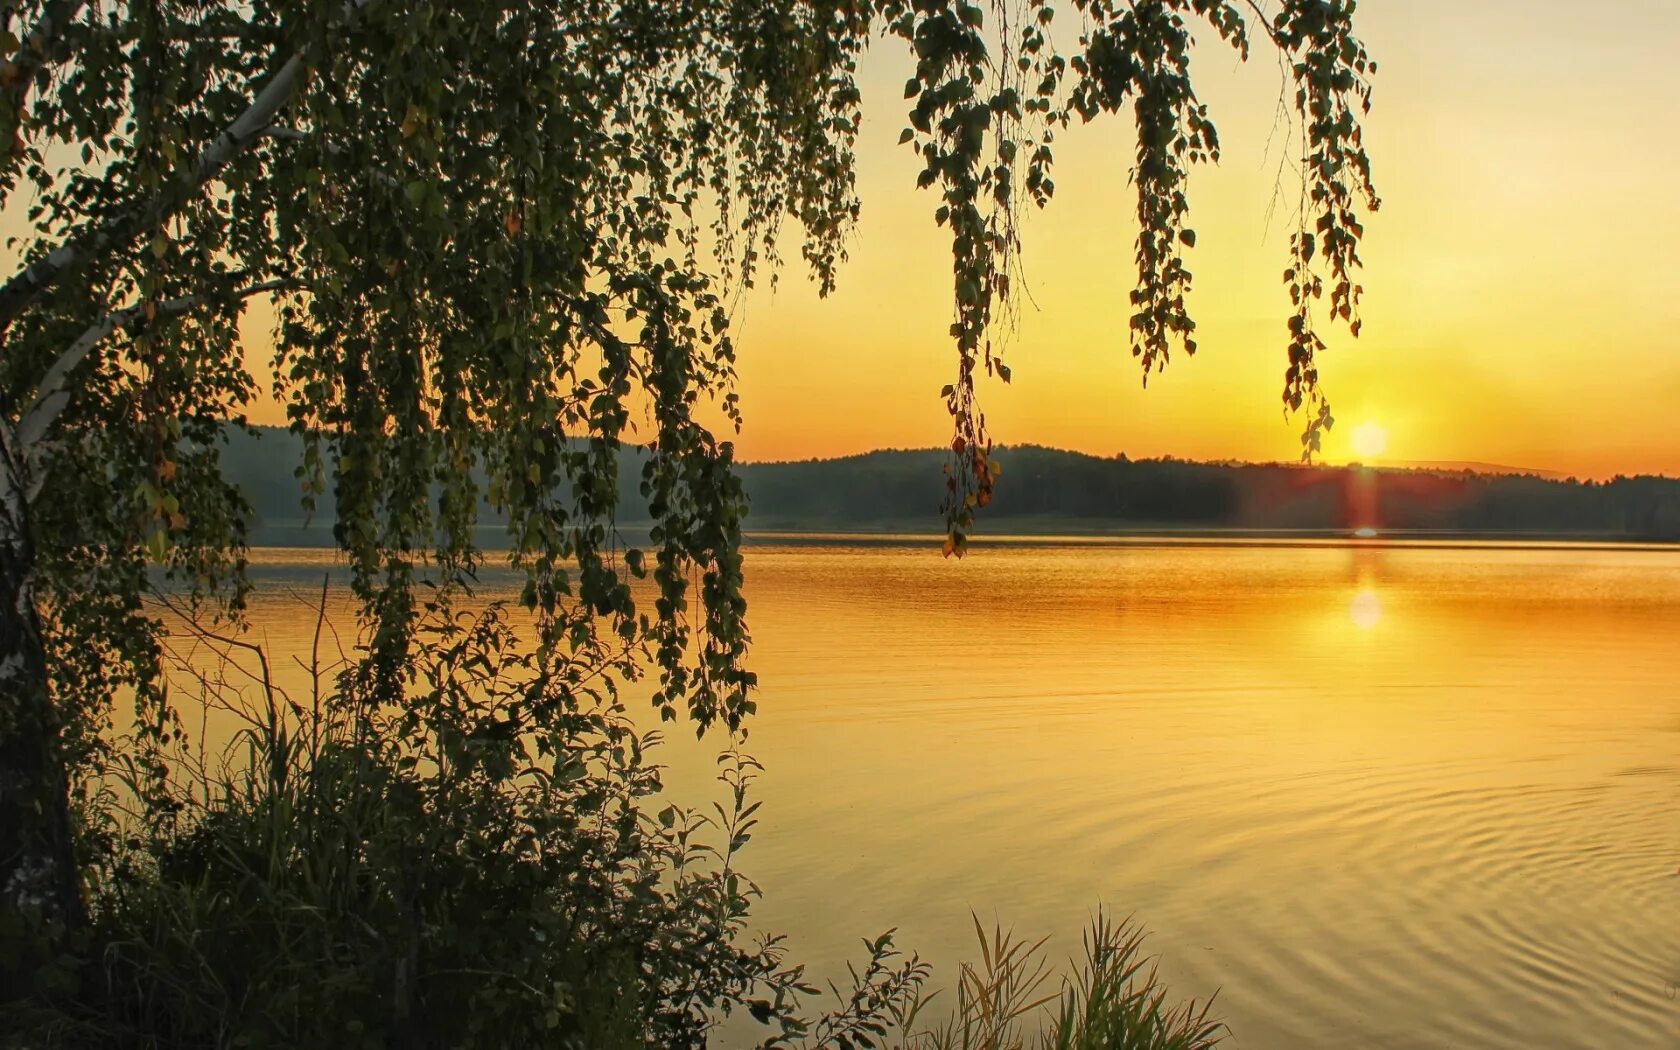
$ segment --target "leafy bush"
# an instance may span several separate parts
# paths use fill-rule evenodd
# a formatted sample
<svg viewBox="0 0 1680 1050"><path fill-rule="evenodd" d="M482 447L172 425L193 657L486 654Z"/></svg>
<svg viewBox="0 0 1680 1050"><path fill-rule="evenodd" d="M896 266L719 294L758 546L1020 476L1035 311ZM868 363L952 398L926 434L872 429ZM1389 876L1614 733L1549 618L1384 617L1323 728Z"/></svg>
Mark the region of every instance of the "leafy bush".
<svg viewBox="0 0 1680 1050"><path fill-rule="evenodd" d="M791 1009L806 987L774 938L746 944L745 915L757 889L732 866L755 821L746 794L758 766L733 747L718 759L728 799L708 815L670 805L656 810L661 771L648 758L659 736L632 726L618 697L618 682L637 673L632 651L535 655L498 604L468 616L439 601L426 610L419 657L405 669L403 704L381 703L386 678L367 660L346 663L306 707L274 686L261 649L199 630L198 639L256 659L254 704L183 657L207 707L240 714L247 723L218 763L191 749L179 725L119 750L153 755L112 777L85 816L105 852L90 892L95 964L82 992L24 1020L48 1043L154 1047L375 1046L699 1046L718 1015L747 1007L788 1034L800 1031Z"/></svg>
<svg viewBox="0 0 1680 1050"><path fill-rule="evenodd" d="M1053 998L1038 996L1048 974L1039 950L999 932L981 936L981 964L960 970L955 1015L936 1029L920 1024L929 967L894 950L891 932L865 943L868 959L825 1016L807 1020L801 1010L817 992L775 937L749 937L747 912L760 890L735 868L757 820L749 789L760 766L734 743L717 758L724 798L707 813L663 802L657 733L630 721L618 691L639 674L639 650L585 646L565 655L530 646L503 605L463 614L441 597L424 609L416 654L401 671L401 703L392 703L390 669L366 656L310 666L311 696L297 699L275 684L264 649L205 628L164 597L194 649L174 652L175 680L195 694L206 723L190 733L177 715L128 739L81 809L85 854L100 857L89 878L90 922L80 989L5 1017L18 1045L138 1047L702 1047L717 1039L719 1021L743 1011L764 1025L763 1047L901 1047L911 1050L1001 1050L1022 1045L1016 1029ZM1100 919L1087 940L1087 969L1064 987L1060 1014L1050 1019L1045 1047L1207 1047L1217 1028L1189 1006L1170 1011L1152 974L1141 980L1137 934ZM243 723L217 759L207 757L205 725L214 711Z"/></svg>

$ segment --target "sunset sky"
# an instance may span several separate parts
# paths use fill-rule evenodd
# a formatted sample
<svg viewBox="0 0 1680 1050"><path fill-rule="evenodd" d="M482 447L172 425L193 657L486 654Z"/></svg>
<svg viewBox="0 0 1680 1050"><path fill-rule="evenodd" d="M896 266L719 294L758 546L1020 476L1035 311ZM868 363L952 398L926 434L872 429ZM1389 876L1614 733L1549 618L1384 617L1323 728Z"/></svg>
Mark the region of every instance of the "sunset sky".
<svg viewBox="0 0 1680 1050"><path fill-rule="evenodd" d="M1680 476L1680 121L1680 67L1669 53L1680 38L1680 4L1672 0L1365 0L1357 14L1361 34L1380 66L1366 137L1384 207L1366 222L1363 336L1328 327L1320 370L1339 424L1324 446L1330 463L1355 458L1356 434L1382 436L1382 462L1471 461L1597 477L1648 471ZM1007 352L1014 384L983 383L982 401L995 442L1040 444L1102 454L1294 461L1303 423L1280 412L1289 302L1282 282L1289 209L1268 215L1281 168L1295 160L1294 138L1276 125L1280 70L1259 46L1247 67L1220 45L1199 48L1192 75L1221 132L1223 163L1194 171L1190 186L1198 355L1174 360L1143 389L1127 336L1136 201L1126 180L1134 148L1129 116L1071 129L1056 142L1055 201L1025 217L1024 263L1030 294ZM943 446L951 437L939 390L953 378L949 233L932 222L938 194L914 189L920 161L898 138L906 123L902 87L914 64L897 40L877 42L863 63L865 119L857 156L863 212L836 295L821 300L797 264L744 299L735 316L745 427L737 441L743 459L779 460L842 455L878 448ZM1053 28L1064 53L1077 46L1077 26L1063 18ZM248 319L247 333L266 345L266 320ZM279 410L258 406L252 417L279 423Z"/></svg>
<svg viewBox="0 0 1680 1050"><path fill-rule="evenodd" d="M1335 333L1321 370L1340 424L1326 444L1330 461L1348 459L1353 432L1367 424L1384 430L1390 460L1471 460L1597 476L1636 471L1680 473L1680 207L1674 180L1680 168L1680 68L1669 54L1680 35L1680 3L1634 0L1588 5L1557 0L1366 0L1359 13L1362 34L1381 67L1367 132L1384 209L1367 223L1365 329L1359 341ZM1057 143L1056 201L1025 226L1025 264L1032 295L1009 353L1015 382L982 390L994 439L1108 453L1288 461L1297 455L1300 424L1280 415L1287 296L1280 282L1288 214L1266 219L1285 136L1271 142L1279 72L1262 54L1245 69L1227 51L1206 46L1193 73L1222 133L1223 165L1198 171L1191 184L1198 356L1174 361L1143 390L1125 333L1134 225L1126 177L1133 146L1126 124L1112 120L1073 130ZM820 301L797 270L749 298L739 314L746 459L785 459L944 443L949 429L937 391L951 375L949 243L932 221L935 194L915 191L916 157L896 143L903 121L902 85L910 67L901 45L884 42L865 60L865 114L859 161L864 210L838 294ZM1074 47L1076 27L1058 22L1058 45Z"/></svg>

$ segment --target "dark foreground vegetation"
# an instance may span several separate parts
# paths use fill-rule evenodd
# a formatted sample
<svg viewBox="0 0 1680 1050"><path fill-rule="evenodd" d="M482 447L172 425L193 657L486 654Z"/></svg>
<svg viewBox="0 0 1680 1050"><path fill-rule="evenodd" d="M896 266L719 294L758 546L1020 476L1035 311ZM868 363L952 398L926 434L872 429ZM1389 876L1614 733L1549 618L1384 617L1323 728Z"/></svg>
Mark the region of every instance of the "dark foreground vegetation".
<svg viewBox="0 0 1680 1050"><path fill-rule="evenodd" d="M190 607L160 595L156 609L172 629L170 680L178 687L177 717L137 734L127 754L144 757L78 801L76 827L94 864L87 873L88 921L70 947L89 961L78 968L47 958L45 994L6 1007L0 1045L23 1047L338 1048L560 1047L581 1050L722 1046L1008 1050L1016 1047L1189 1050L1214 1046L1222 1029L1205 1004L1169 1000L1135 926L1097 914L1068 976L1054 978L1043 947L976 924L978 959L951 976L947 994L929 998L930 967L895 948L891 932L864 943L850 979L820 990L773 937L750 933L747 913L759 891L737 864L756 826L755 761L732 745L718 755L720 798L700 807L671 801L662 792L658 733L636 728L620 694L637 672L619 653L579 652L555 675L539 674L516 629L524 613L497 605L469 615L428 604L419 629L429 644L404 708L383 708L372 695L368 664L340 650L325 619L322 589L307 696L280 688L264 649L204 627ZM541 709L564 711L539 733L522 733L522 722Z"/></svg>
<svg viewBox="0 0 1680 1050"><path fill-rule="evenodd" d="M1010 377L994 324L1012 315L1021 210L1051 203L1056 135L1077 124L1118 118L1137 143L1129 178L1114 180L1139 220L1122 334L1146 374L1192 352L1189 171L1219 158L1219 134L1190 82L1193 44L1277 63L1297 154L1300 198L1280 255L1281 403L1300 416L1309 453L1333 422L1316 365L1331 326L1359 331L1361 219L1378 205L1360 124L1376 67L1353 30L1353 0L1149 0L456 0L447 4L385 0L17 0L0 8L0 212L10 233L0 288L0 1041L23 1047L698 1047L745 1011L772 1045L1006 1047L1032 1001L1031 952L990 937L985 961L959 978L951 1028L921 1031L911 1012L926 971L879 939L829 1014L814 1006L800 970L745 925L753 890L733 866L753 818L742 730L758 704L743 590L743 486L722 426L741 424L730 306L795 252L822 293L834 289L858 215L859 59L872 44L897 46L911 61L900 114L930 219L951 236L949 450L913 507L937 504L953 555L1000 488L979 390ZM249 496L311 504L344 560L359 625L340 668L317 667L308 697L278 693L248 640ZM1100 924L1048 1030L1056 1046L1202 1046L1213 1033L1200 1013L1166 1010L1125 932ZM616 688L659 717L720 741L724 803L707 822L665 800ZM271 394L300 443L260 460L288 484L241 491L224 437ZM522 579L517 625L472 603L476 572L492 559ZM221 663L180 656L183 642L256 663L244 698L229 696ZM247 730L224 755L201 713L244 705Z"/></svg>

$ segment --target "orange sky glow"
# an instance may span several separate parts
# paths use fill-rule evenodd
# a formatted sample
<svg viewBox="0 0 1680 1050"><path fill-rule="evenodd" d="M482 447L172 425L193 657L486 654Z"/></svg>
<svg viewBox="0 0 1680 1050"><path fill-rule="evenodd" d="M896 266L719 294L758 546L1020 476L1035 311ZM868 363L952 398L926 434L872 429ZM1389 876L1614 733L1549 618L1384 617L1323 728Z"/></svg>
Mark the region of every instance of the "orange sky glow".
<svg viewBox="0 0 1680 1050"><path fill-rule="evenodd" d="M1680 475L1680 201L1680 136L1671 113L1680 96L1680 69L1667 54L1680 35L1680 3L1640 0L1589 6L1558 0L1367 0L1359 9L1361 34L1381 66L1367 132L1383 209L1367 221L1362 338L1330 329L1320 371L1339 423L1325 443L1329 463L1351 460L1361 426L1384 433L1382 461L1477 461L1596 477L1647 471ZM1294 461L1302 424L1280 411L1288 299L1281 280L1290 213L1268 209L1293 140L1275 125L1280 73L1260 50L1247 68L1221 47L1202 46L1194 75L1221 133L1224 161L1191 177L1198 355L1176 358L1143 389L1126 330L1135 225L1127 175L1134 142L1124 122L1111 119L1065 133L1057 140L1056 200L1024 222L1024 268L1030 293L1006 352L1015 382L983 384L981 397L995 442L1040 444L1110 455ZM953 375L949 240L932 219L936 195L914 189L918 158L898 144L910 58L898 42L879 42L863 63L865 121L857 154L863 212L836 295L821 300L796 265L744 298L736 314L745 427L736 440L743 459L782 460L947 443L950 429L938 391ZM1073 48L1077 27L1058 22L1056 43Z"/></svg>
<svg viewBox="0 0 1680 1050"><path fill-rule="evenodd" d="M1680 131L1671 116L1680 95L1680 69L1666 54L1680 34L1680 5L1663 0L1582 6L1557 0L1371 0L1360 5L1361 33L1381 65L1367 134L1384 208L1367 223L1364 330L1358 341L1334 332L1320 367L1340 425L1325 441L1331 463L1352 458L1351 435L1368 421L1386 430L1388 459L1492 462L1592 476L1637 472L1680 474L1680 230ZM1300 424L1280 414L1287 298L1280 280L1288 214L1267 215L1287 135L1272 136L1279 73L1260 56L1245 69L1220 48L1202 47L1196 77L1223 135L1223 164L1194 173L1191 188L1198 355L1174 360L1143 389L1125 332L1135 226L1126 178L1133 142L1120 121L1073 129L1058 141L1055 201L1026 220L1024 255L1031 295L1008 353L1015 381L981 390L994 439L1108 453L1288 461L1298 456ZM908 60L889 43L867 57L859 177L864 209L837 295L821 301L795 271L748 299L739 316L741 389L748 420L738 443L748 459L799 458L946 442L948 425L937 392L951 378L949 246L930 216L938 201L914 189L917 158L897 145ZM1058 43L1071 47L1074 27L1058 24Z"/></svg>

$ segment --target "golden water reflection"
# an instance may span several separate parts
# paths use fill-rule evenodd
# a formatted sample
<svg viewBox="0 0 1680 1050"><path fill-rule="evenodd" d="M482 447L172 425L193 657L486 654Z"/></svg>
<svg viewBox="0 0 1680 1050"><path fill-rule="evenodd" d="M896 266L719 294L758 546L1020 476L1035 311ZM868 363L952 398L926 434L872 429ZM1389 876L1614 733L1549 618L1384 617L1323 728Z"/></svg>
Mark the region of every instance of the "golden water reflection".
<svg viewBox="0 0 1680 1050"><path fill-rule="evenodd" d="M1367 630L1377 625L1382 615L1381 601L1374 587L1367 586L1356 591L1349 605L1349 618L1354 625L1362 630Z"/></svg>
<svg viewBox="0 0 1680 1050"><path fill-rule="evenodd" d="M1608 548L1150 543L981 546L959 564L922 541L865 544L832 541L816 546L754 547L746 563L760 706L747 746L763 761L761 827L743 863L767 891L755 915L822 979L841 978L860 938L890 928L947 974L969 950L970 909L1075 953L1078 930L1097 903L1147 919L1173 988L1217 1000L1244 1047L1409 1046L1674 1048L1680 1007L1666 991L1680 974L1680 551ZM283 586L319 587L319 568L304 559L260 570L252 617L275 647L306 653L314 622ZM672 791L692 799L708 791L713 748L674 732L665 751Z"/></svg>

